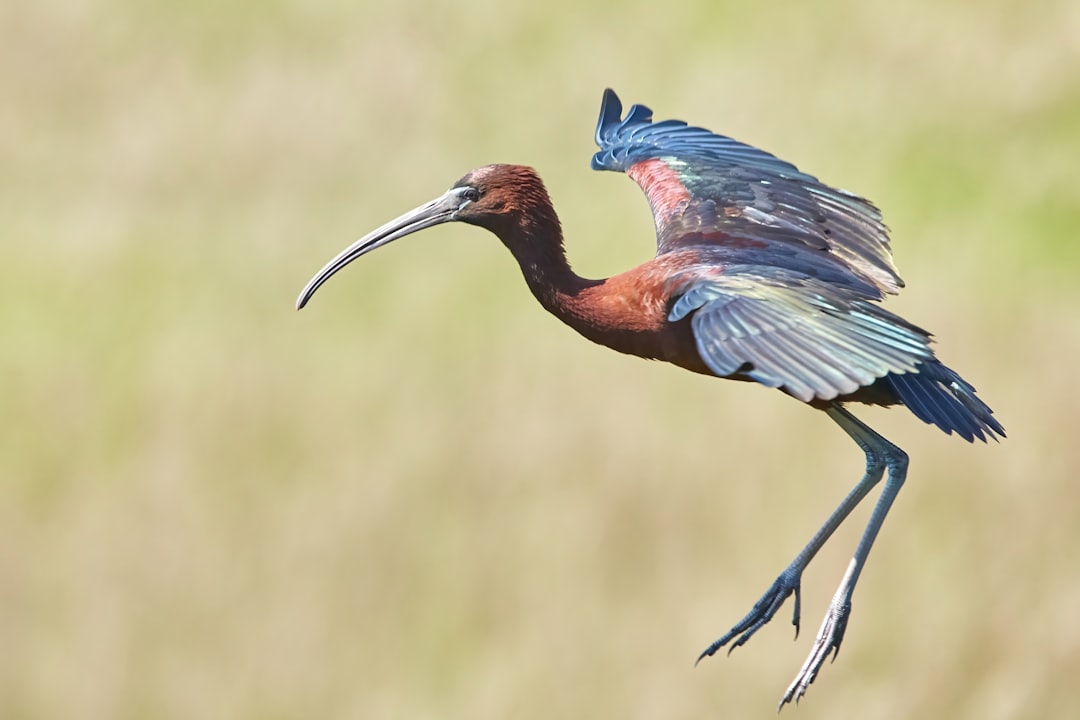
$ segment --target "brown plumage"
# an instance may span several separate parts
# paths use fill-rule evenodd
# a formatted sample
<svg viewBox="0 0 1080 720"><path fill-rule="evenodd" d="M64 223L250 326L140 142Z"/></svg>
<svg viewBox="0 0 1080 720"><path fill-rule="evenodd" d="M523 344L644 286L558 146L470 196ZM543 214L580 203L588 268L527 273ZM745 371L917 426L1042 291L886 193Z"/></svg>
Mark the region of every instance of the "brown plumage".
<svg viewBox="0 0 1080 720"><path fill-rule="evenodd" d="M970 384L935 358L927 331L881 308L878 301L903 286L892 260L887 233L878 210L863 198L832 188L768 153L674 120L653 124L649 109L634 105L623 119L618 99L608 90L601 111L593 168L626 172L644 188L656 220L657 257L609 279L580 278L567 263L559 220L543 183L531 167L491 164L468 173L443 195L362 237L327 264L304 288L296 305L301 308L327 279L351 261L398 238L439 223L459 221L485 228L498 236L517 261L528 286L543 307L586 338L623 353L664 361L698 373L761 383L826 412L866 454L866 474L741 621L706 649L702 658L728 644L737 648L770 621L789 596L795 595L793 624L799 629L801 573L843 520L888 472L886 482L807 659L780 704L801 698L830 653L837 652L843 638L854 589L884 518L907 474L907 454L848 413L844 403L904 404L920 419L969 440L1002 437L1005 432Z"/></svg>

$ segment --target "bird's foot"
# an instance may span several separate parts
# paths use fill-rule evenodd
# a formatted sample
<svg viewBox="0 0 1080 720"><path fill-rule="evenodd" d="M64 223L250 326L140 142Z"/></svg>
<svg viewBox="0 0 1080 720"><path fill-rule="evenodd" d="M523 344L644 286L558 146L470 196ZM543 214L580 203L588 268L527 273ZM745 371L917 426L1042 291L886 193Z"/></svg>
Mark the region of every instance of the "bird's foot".
<svg viewBox="0 0 1080 720"><path fill-rule="evenodd" d="M787 704L793 701L797 704L817 675L820 668L831 653L834 661L839 650L845 631L851 607L849 598L835 598L830 605L810 653L807 659L778 704L778 712Z"/></svg>
<svg viewBox="0 0 1080 720"><path fill-rule="evenodd" d="M747 642L756 631L771 620L788 597L794 593L794 611L792 623L795 627L795 635L798 636L801 604L800 596L801 568L788 567L776 580L772 585L755 604L749 613L724 635L711 644L699 657L697 662L707 656L711 656L734 639L727 653Z"/></svg>

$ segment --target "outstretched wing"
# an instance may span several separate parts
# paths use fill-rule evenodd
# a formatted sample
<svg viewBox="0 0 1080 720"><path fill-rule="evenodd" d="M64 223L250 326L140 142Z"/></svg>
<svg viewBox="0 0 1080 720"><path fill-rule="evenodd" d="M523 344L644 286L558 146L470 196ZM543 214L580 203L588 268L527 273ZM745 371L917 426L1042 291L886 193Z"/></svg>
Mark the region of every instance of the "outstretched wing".
<svg viewBox="0 0 1080 720"><path fill-rule="evenodd" d="M790 269L801 263L830 266L848 278L846 284L870 299L880 299L884 293L896 293L903 284L893 263L887 232L878 209L866 199L826 185L769 153L675 119L653 123L651 109L634 104L623 119L620 99L609 88L604 95L595 137L600 149L591 160L592 169L625 172L642 186L651 204L657 229L658 255L691 246L722 246L730 249L742 262L769 265L777 260Z"/></svg>

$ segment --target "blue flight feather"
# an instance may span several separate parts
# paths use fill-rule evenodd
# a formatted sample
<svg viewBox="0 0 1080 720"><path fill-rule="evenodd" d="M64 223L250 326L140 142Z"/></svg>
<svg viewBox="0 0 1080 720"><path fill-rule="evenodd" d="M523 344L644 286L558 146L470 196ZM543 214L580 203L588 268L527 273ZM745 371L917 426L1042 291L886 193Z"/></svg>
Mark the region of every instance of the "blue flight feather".
<svg viewBox="0 0 1080 720"><path fill-rule="evenodd" d="M632 106L625 118L621 118L622 105L615 92L608 88L604 93L595 138L600 149L591 160L591 169L624 172L636 163L653 158L703 159L731 166L753 166L780 176L815 183L817 179L800 171L793 165L759 149L679 120L652 121L653 111L648 107L638 104Z"/></svg>
<svg viewBox="0 0 1080 720"><path fill-rule="evenodd" d="M647 193L656 218L658 255L684 248L724 245L747 248L747 241L765 255L780 247L797 248L817 254L839 271L858 279L849 280L872 286L867 298L878 299L885 293L895 293L903 285L892 262L887 231L877 207L862 197L829 186L768 152L678 120L653 121L650 108L634 104L622 118L622 104L610 88L604 94L595 135L599 150L591 159L592 169L625 172L646 161L660 161L659 174L635 176ZM748 262L757 260L751 252L744 259Z"/></svg>

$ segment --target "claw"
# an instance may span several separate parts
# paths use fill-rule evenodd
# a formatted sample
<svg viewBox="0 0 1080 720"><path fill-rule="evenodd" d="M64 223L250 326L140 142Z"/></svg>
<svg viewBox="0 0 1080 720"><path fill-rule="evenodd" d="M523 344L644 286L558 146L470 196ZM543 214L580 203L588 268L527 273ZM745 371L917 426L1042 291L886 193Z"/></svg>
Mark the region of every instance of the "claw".
<svg viewBox="0 0 1080 720"><path fill-rule="evenodd" d="M800 628L801 604L801 588L799 584L796 584L794 591L794 610L792 622L795 629L794 641L798 639Z"/></svg>

